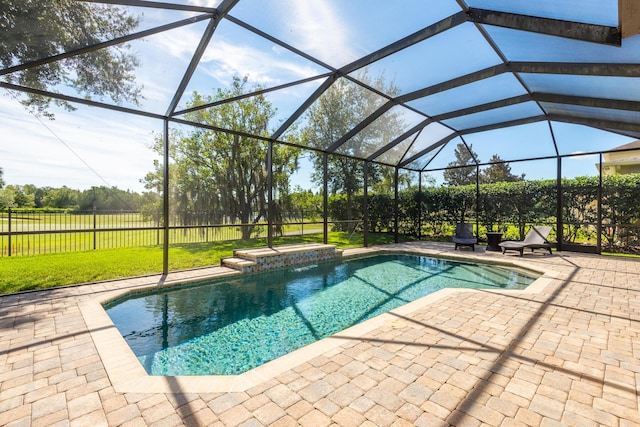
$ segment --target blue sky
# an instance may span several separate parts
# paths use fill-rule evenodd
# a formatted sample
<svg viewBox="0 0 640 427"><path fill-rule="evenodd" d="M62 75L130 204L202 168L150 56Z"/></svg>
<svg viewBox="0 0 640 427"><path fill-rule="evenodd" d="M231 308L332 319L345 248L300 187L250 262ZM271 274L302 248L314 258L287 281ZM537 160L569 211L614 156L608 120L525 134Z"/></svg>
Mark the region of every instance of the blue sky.
<svg viewBox="0 0 640 427"><path fill-rule="evenodd" d="M149 149L162 127L162 122L83 106L72 112L56 107L51 108L57 119L36 118L22 107L12 94L2 89L0 93L0 163L6 184L34 184L38 186L66 186L82 189L97 185L107 185L137 191L144 190L140 181L153 167L153 161L158 157ZM369 7L369 0L336 1L324 0L311 2L291 0L242 0L230 14L335 67L339 67L458 11L456 1L425 2L421 0L404 0L402 8ZM228 86L234 76L248 75L251 83L270 87L326 73L326 69L253 34L228 21L223 21L219 26L194 75L180 104L184 105L193 90L211 94L214 89ZM449 76L462 75L477 67L493 65L499 59L474 42L474 27L463 25L454 30L433 38L373 65L370 70L398 83L403 93L431 84ZM163 115L187 66L206 24L199 23L131 43L131 49L139 55L142 64L137 74L144 98L139 108ZM549 155L552 148L547 122L522 127L464 136L484 162L496 153L505 159ZM554 124L554 135L562 142L561 155L613 148L632 139L579 126ZM296 109L322 81L315 81L268 94L268 98L279 110L273 128ZM532 179L555 177L555 161L530 163L512 163L512 171ZM166 12L150 9L144 11L141 30L195 15L182 12ZM585 156L567 163L564 172L567 177L597 173L594 165L598 158ZM461 98L452 92L415 101L415 108L436 109L446 104L448 109L456 109L455 101ZM483 93L474 89L473 96L496 96L497 91L519 91L496 79L496 87ZM304 161L300 173L293 177L293 184L309 187L309 163ZM441 156L454 150L456 139L433 162L434 167L443 167L452 159ZM439 38L446 37L466 47L462 49L443 48ZM214 7L217 2L203 1L190 2ZM76 95L72 89L60 87L62 93ZM421 62L408 62L416 57L425 59ZM474 120L483 118L466 117L458 120ZM516 109L514 115L527 113ZM141 9L131 8L137 14Z"/></svg>

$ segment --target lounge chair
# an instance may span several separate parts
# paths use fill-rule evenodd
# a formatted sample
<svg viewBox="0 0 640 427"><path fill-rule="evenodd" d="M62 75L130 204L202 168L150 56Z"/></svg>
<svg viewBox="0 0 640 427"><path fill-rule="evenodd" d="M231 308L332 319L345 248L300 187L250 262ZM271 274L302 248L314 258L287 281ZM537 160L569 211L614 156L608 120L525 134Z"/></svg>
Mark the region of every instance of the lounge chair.
<svg viewBox="0 0 640 427"><path fill-rule="evenodd" d="M551 248L553 244L547 241L547 238L552 228L549 226L533 226L526 235L524 241L506 241L499 243L503 254L508 250L511 250L520 252L520 256L523 256L523 252L525 248L530 248L532 252L536 249L547 249L551 255Z"/></svg>
<svg viewBox="0 0 640 427"><path fill-rule="evenodd" d="M477 244L477 238L473 235L473 231L472 224L466 223L460 223L456 225L456 229L455 234L452 239L455 244L454 250L457 250L458 246L470 246L473 251L475 251L475 244Z"/></svg>

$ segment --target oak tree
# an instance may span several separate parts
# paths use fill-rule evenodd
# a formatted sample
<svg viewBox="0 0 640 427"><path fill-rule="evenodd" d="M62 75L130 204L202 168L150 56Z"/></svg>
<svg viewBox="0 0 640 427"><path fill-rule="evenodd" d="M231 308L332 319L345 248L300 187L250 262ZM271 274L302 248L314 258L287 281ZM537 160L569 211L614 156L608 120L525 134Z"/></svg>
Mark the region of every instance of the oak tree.
<svg viewBox="0 0 640 427"><path fill-rule="evenodd" d="M176 211L182 215L184 221L196 221L200 223L227 220L241 223L242 239L250 238L258 221L267 216L268 198L267 142L250 137L253 135L268 137L270 121L275 115L276 110L263 95L243 97L247 93L258 91L260 87L249 87L247 77L242 79L235 77L229 88L219 90L212 96L195 93L187 104L187 109L235 98L236 100L194 110L184 115L184 119L210 126L206 128L194 127L171 130L170 135L171 144L170 155L171 159L170 176L172 202ZM289 178L296 169L299 149L273 143L273 184L277 192L288 193ZM162 181L161 166L158 162L155 170L145 177L145 187L160 189ZM162 154L163 145L161 138L157 140L153 150ZM228 132L212 129L212 127L234 131Z"/></svg>
<svg viewBox="0 0 640 427"><path fill-rule="evenodd" d="M5 69L25 65L32 65L3 75L6 82L44 91L54 91L62 85L73 88L82 97L103 99L107 97L118 104L124 101L136 103L140 97L140 87L136 84L134 72L140 61L129 49L127 44L119 44L48 62L40 63L36 62L130 34L138 25L140 19L122 7L72 0L0 0L0 31L4 35L0 40L0 65ZM48 110L52 101L50 97L29 93L20 101L34 112L52 117ZM74 108L66 101L54 101L70 110Z"/></svg>

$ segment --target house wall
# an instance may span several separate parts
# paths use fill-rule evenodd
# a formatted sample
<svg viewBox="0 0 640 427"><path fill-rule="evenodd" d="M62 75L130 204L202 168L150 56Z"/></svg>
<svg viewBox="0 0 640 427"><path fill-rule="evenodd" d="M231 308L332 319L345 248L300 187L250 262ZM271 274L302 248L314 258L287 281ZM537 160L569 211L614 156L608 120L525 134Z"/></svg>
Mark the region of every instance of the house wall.
<svg viewBox="0 0 640 427"><path fill-rule="evenodd" d="M602 171L603 175L616 175L636 173L640 173L640 150L635 151L611 152L603 155Z"/></svg>

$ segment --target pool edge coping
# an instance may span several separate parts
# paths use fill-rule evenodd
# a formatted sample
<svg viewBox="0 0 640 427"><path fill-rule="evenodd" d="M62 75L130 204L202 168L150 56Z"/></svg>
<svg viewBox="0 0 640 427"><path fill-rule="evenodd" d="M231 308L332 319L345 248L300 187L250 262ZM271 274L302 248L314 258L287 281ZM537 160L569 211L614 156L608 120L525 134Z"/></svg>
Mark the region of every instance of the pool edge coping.
<svg viewBox="0 0 640 427"><path fill-rule="evenodd" d="M138 292L155 288L146 284L142 284L129 291L114 290L92 299L78 303L79 309L114 389L119 392L146 393L163 393L167 394L190 393L244 392L289 370L316 357L334 350L350 341L357 341L369 332L399 320L442 299L458 293L473 292L488 292L509 295L533 294L540 293L558 277L558 273L550 269L544 269L510 257L503 261L492 259L490 263L520 268L541 273L541 276L525 289L521 290L469 289L449 288L443 289L341 331L331 336L315 342L239 375L183 376L150 376L145 370L102 306L102 304L132 292ZM437 250L409 246L400 244L376 247L345 250L342 256L344 260L359 256L381 253L407 253L463 261L475 261L487 264L487 258L472 253L454 254ZM198 280L215 279L225 274L213 274L207 278L199 277Z"/></svg>

